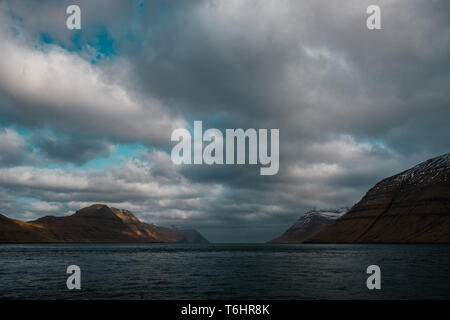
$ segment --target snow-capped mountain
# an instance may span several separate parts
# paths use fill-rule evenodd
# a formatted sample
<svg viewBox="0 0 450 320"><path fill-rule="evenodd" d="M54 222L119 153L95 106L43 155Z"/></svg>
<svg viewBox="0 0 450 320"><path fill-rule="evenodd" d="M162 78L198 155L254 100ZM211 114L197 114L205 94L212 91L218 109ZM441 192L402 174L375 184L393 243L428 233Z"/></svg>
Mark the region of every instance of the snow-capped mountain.
<svg viewBox="0 0 450 320"><path fill-rule="evenodd" d="M425 184L437 183L444 182L442 183L448 182L449 175L450 169L450 153L438 157L430 159L424 162L417 165L410 169L398 174L394 176L396 182L412 185Z"/></svg>
<svg viewBox="0 0 450 320"><path fill-rule="evenodd" d="M270 243L300 243L332 224L337 219L345 214L349 209L348 207L344 207L337 209L314 209L307 212L293 225L281 236L277 238L270 241Z"/></svg>
<svg viewBox="0 0 450 320"><path fill-rule="evenodd" d="M364 243L450 243L450 153L428 160L400 173L379 182L347 213L328 228L310 238L306 242L336 242L347 243L351 242Z"/></svg>

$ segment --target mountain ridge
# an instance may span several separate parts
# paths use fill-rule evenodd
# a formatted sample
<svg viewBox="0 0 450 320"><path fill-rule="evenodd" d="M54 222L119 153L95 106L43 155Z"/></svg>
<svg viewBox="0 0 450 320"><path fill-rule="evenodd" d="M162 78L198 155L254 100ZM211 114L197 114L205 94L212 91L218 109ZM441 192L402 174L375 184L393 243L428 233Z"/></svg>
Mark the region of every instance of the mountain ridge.
<svg viewBox="0 0 450 320"><path fill-rule="evenodd" d="M197 230L178 230L149 224L142 222L129 211L111 208L104 204L94 204L88 207L80 209L70 216L59 217L55 216L45 216L29 222L8 218L0 213L0 242L4 243L47 242L136 242L189 243L209 243Z"/></svg>
<svg viewBox="0 0 450 320"><path fill-rule="evenodd" d="M411 168L380 181L365 194L363 198L333 224L304 241L310 243L450 243L450 152L443 155L427 160Z"/></svg>

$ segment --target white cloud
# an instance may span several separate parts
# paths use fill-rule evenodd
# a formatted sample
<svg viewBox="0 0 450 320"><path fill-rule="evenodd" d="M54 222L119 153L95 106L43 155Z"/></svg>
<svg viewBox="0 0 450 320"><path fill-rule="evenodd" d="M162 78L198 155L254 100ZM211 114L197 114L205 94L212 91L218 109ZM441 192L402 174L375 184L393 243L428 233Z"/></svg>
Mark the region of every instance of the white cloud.
<svg viewBox="0 0 450 320"><path fill-rule="evenodd" d="M92 65L75 53L69 52L55 45L44 45L33 47L0 30L1 49L0 54L0 91L5 96L4 101L0 106L3 112L20 123L38 126L46 125L65 131L89 133L94 134L98 138L108 138L115 141L141 141L148 144L166 145L172 129L186 126L181 118L171 116L158 100L148 96L143 97L134 92L128 85L127 62L118 58L114 67Z"/></svg>
<svg viewBox="0 0 450 320"><path fill-rule="evenodd" d="M296 165L290 170L290 174L294 179L298 179L300 181L325 180L325 181L329 179L338 175L343 175L344 171L339 165L335 164L316 163L314 164L308 165L304 167Z"/></svg>
<svg viewBox="0 0 450 320"><path fill-rule="evenodd" d="M61 207L61 205L56 203L40 202L32 202L25 207L35 213L60 213Z"/></svg>

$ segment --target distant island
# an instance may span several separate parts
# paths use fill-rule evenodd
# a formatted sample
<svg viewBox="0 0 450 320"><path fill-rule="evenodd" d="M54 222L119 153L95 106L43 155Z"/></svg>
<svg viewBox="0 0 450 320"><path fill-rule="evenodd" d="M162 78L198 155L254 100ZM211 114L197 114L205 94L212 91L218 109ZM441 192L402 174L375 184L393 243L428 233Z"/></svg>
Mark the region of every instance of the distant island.
<svg viewBox="0 0 450 320"><path fill-rule="evenodd" d="M272 243L450 243L450 153L430 159L410 169L380 181L366 193L366 195L345 214L338 216L339 210L334 210L335 215L325 212L309 212L290 228L280 237L269 242Z"/></svg>
<svg viewBox="0 0 450 320"><path fill-rule="evenodd" d="M52 243L61 242L126 243L140 242L157 243L209 243L197 230L181 230L173 228L168 228L142 222L129 211L111 208L104 204L96 204L79 210L72 215L62 217L48 216L28 222L12 219L0 214L0 243Z"/></svg>

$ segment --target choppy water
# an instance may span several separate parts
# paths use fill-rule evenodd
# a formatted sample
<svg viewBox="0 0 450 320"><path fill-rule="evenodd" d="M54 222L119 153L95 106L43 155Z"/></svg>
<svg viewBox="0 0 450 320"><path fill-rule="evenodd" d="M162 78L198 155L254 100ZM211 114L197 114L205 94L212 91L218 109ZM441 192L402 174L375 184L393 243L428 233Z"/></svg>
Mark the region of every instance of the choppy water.
<svg viewBox="0 0 450 320"><path fill-rule="evenodd" d="M450 246L446 245L275 245L221 244L199 245L135 244L29 244L25 245L0 245L0 298L5 299L445 299L450 299ZM66 288L66 267L73 264L81 267L81 291L71 291ZM381 290L368 290L366 286L366 267L373 264L379 265L381 269Z"/></svg>

